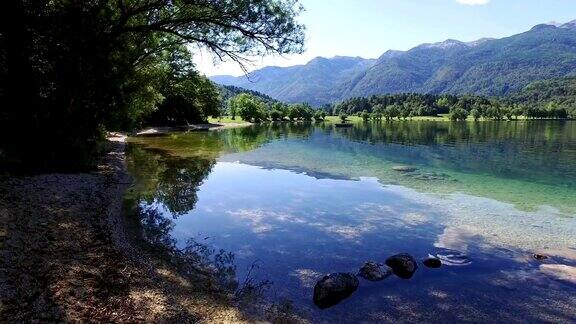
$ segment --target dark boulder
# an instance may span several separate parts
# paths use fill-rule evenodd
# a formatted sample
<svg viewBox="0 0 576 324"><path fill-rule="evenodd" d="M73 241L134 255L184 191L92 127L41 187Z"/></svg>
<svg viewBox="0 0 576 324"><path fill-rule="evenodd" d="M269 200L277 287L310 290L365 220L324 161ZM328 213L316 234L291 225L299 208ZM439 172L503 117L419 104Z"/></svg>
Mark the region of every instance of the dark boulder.
<svg viewBox="0 0 576 324"><path fill-rule="evenodd" d="M331 307L337 304L348 297L357 290L359 284L359 280L354 274L346 273L333 273L323 277L323 278L316 283L314 290L313 301L319 308L323 309Z"/></svg>
<svg viewBox="0 0 576 324"><path fill-rule="evenodd" d="M543 254L535 253L534 255L533 253L533 258L539 261L542 261L548 259L548 256Z"/></svg>
<svg viewBox="0 0 576 324"><path fill-rule="evenodd" d="M376 263L376 262L371 261L365 263L360 269L359 276L367 280L372 281L379 281L384 279L392 274L392 269L388 266Z"/></svg>
<svg viewBox="0 0 576 324"><path fill-rule="evenodd" d="M423 263L424 265L429 268L440 268L442 264L441 260L435 257L429 257L425 259L424 258Z"/></svg>
<svg viewBox="0 0 576 324"><path fill-rule="evenodd" d="M411 255L404 253L399 254L389 257L386 261L386 265L392 268L394 274L399 277L405 279L410 279L418 268L418 266L416 261Z"/></svg>

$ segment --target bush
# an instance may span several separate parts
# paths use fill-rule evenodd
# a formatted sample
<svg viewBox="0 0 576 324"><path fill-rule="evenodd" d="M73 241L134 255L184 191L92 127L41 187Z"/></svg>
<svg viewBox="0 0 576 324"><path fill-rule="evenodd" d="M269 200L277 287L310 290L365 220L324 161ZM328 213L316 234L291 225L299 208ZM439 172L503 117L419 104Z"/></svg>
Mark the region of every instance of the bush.
<svg viewBox="0 0 576 324"><path fill-rule="evenodd" d="M244 121L254 122L258 123L266 119L265 104L260 101L255 97L251 95L246 93L242 93L232 98L230 102L231 110L235 111L237 115L241 117Z"/></svg>
<svg viewBox="0 0 576 324"><path fill-rule="evenodd" d="M451 108L450 111L450 119L454 121L464 121L466 120L468 116L468 112L465 109L456 107L457 108Z"/></svg>
<svg viewBox="0 0 576 324"><path fill-rule="evenodd" d="M272 121L279 121L283 119L282 112L278 110L272 110L271 112L270 110L269 116Z"/></svg>
<svg viewBox="0 0 576 324"><path fill-rule="evenodd" d="M314 112L314 119L317 121L323 121L325 119L326 115L327 114L323 111L319 111L321 110Z"/></svg>

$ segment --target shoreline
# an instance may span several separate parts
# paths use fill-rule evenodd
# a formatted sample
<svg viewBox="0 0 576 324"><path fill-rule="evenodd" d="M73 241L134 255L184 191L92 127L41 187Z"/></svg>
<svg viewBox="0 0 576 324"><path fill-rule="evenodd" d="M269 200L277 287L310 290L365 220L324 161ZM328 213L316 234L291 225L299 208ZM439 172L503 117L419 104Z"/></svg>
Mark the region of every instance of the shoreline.
<svg viewBox="0 0 576 324"><path fill-rule="evenodd" d="M149 127L139 131L133 136L149 137L165 135L174 132L199 131L205 131L225 129L243 127L250 126L254 124L247 122L241 122L237 123L212 123L194 124L183 126L171 126Z"/></svg>
<svg viewBox="0 0 576 324"><path fill-rule="evenodd" d="M171 133L180 132L207 131L215 131L225 129L246 127L255 125L259 125L271 123L300 123L304 122L315 123L314 121L291 121L286 120L280 121L261 123L253 123L244 121L238 122L234 122L214 123L210 122L202 124L192 124L184 126L166 126L148 127L136 132L130 136L141 137L150 137L163 136ZM398 122L402 123L407 122L420 121L433 122L466 123L501 122L527 122L550 121L573 121L576 119L528 119L524 118L509 120L508 119L496 120L487 119L475 120L468 119L464 121L455 121L451 120L446 116L419 116L411 118L375 121L368 121L369 124L381 124ZM353 126L359 123L367 123L359 117L355 116L350 116L347 122ZM319 123L334 124L340 123L337 116L327 116L327 118Z"/></svg>
<svg viewBox="0 0 576 324"><path fill-rule="evenodd" d="M233 303L231 298L215 289L210 278L198 274L194 279L182 276L169 262L139 248L134 233L130 233L128 221L124 214L124 194L131 184L131 179L126 170L124 149L126 136L113 133L109 140L109 151L100 162L97 170L90 173L62 174L47 174L24 177L11 177L0 179L0 282L0 321L5 323L42 321L73 322L79 321L116 322L190 322L205 321L228 322L248 322L252 319Z"/></svg>

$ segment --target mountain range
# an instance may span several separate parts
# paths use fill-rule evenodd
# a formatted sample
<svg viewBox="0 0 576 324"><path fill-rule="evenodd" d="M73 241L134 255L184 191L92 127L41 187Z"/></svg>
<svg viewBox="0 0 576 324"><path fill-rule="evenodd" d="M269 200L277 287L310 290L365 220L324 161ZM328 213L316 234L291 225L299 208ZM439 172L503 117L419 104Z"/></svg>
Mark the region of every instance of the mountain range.
<svg viewBox="0 0 576 324"><path fill-rule="evenodd" d="M490 96L501 96L513 94L534 81L576 75L576 20L562 25L540 24L523 33L500 39L485 38L472 42L463 42L451 39L438 43L420 45L407 51L387 51L376 59L337 56L333 58L317 57L306 64L287 67L267 67L254 71L248 76L213 76L209 78L219 84L236 86L260 92L282 101L291 103L304 102L317 106L353 97L406 92L429 93L475 94Z"/></svg>

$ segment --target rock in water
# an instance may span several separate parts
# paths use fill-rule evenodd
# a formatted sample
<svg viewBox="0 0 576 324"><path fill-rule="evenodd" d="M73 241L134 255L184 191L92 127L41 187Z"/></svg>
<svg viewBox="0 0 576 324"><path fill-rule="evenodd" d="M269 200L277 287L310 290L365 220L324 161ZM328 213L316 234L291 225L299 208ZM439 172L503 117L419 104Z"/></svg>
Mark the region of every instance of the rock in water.
<svg viewBox="0 0 576 324"><path fill-rule="evenodd" d="M392 168L394 171L403 172L407 172L405 173L414 172L418 170L418 169L414 167L406 166L395 166Z"/></svg>
<svg viewBox="0 0 576 324"><path fill-rule="evenodd" d="M358 288L359 282L358 278L354 274L346 273L332 273L324 277L316 283L314 290L313 301L319 308L323 309L331 307L337 304L351 295Z"/></svg>
<svg viewBox="0 0 576 324"><path fill-rule="evenodd" d="M423 259L423 263L426 267L431 268L440 268L442 264L441 260L435 257L430 256L424 260Z"/></svg>
<svg viewBox="0 0 576 324"><path fill-rule="evenodd" d="M359 275L363 278L370 281L379 281L384 279L392 274L392 270L390 267L371 261L367 262L360 268Z"/></svg>
<svg viewBox="0 0 576 324"><path fill-rule="evenodd" d="M386 265L392 268L394 274L401 278L406 279L410 279L418 268L416 260L410 255L405 253L401 253L403 254L399 254L389 257L386 261Z"/></svg>
<svg viewBox="0 0 576 324"><path fill-rule="evenodd" d="M434 256L441 260L442 264L450 266L466 266L471 264L472 262L468 256L462 252L454 250L448 249L442 249Z"/></svg>
<svg viewBox="0 0 576 324"><path fill-rule="evenodd" d="M533 253L533 258L539 261L540 261L548 259L548 256L547 256L543 254L535 253L534 255Z"/></svg>

